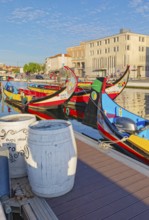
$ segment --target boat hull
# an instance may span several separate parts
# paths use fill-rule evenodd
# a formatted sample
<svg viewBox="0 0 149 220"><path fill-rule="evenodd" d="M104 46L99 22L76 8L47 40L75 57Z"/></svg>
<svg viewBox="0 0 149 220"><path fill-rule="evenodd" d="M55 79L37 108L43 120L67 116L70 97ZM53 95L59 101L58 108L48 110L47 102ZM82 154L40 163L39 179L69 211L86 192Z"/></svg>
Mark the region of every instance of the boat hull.
<svg viewBox="0 0 149 220"><path fill-rule="evenodd" d="M106 85L106 78L97 79L93 84L91 93L90 100L86 108L83 123L87 124L96 125L99 132L103 138L103 144L105 145L107 144L122 152L131 157L139 161L149 165L149 120L147 120L138 115L134 114L130 112L118 105L115 101L111 99L105 91Z"/></svg>
<svg viewBox="0 0 149 220"><path fill-rule="evenodd" d="M83 103L88 103L88 102L90 98L90 94L91 90L92 82L78 82L77 86L74 93L70 99L69 99L68 103L72 105L79 105ZM123 90L126 86L128 81L129 75L129 67L128 65L124 73L115 83L111 84L106 83L106 92L110 97L111 99L115 99ZM47 93L49 89L49 94L51 92L50 85L44 86L40 85L42 86L37 85L39 86L36 86L35 90L40 92L41 91ZM29 87L30 89L32 88L30 87ZM34 90L34 88L31 89Z"/></svg>
<svg viewBox="0 0 149 220"><path fill-rule="evenodd" d="M149 165L149 120L144 119L140 116L128 111L120 106L115 102L106 94L104 88L101 93L100 91L98 103L97 118L97 127L100 133L110 144L126 154L144 163Z"/></svg>
<svg viewBox="0 0 149 220"><path fill-rule="evenodd" d="M5 86L4 93L8 99L10 99L17 102L21 102L23 106L24 105L25 105L29 108L40 109L55 109L66 102L66 101L70 99L70 98L74 92L77 86L77 79L74 73L69 67L65 66L64 65L63 72L67 77L68 80L65 87L64 87L52 94L48 94L46 93L28 90L18 89L20 90L17 89L9 83L8 82ZM37 92L37 96L36 94Z"/></svg>

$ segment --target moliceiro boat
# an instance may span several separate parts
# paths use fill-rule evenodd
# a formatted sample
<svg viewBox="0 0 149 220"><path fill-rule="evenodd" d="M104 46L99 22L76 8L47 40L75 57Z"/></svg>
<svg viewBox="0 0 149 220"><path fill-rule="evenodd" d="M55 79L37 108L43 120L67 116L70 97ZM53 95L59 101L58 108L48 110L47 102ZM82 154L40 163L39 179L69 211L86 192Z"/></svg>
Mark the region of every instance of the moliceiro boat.
<svg viewBox="0 0 149 220"><path fill-rule="evenodd" d="M65 66L64 66L62 70L64 76L65 75L67 79L67 82L65 86L66 87L60 88L62 89L56 91L55 93L51 94L50 95L43 92L31 91L32 90L17 89L8 82L5 86L3 90L6 97L13 102L18 102L18 105L22 104L22 106L25 105L25 107L39 109L55 109L59 107L59 106L63 104L71 97L75 90L77 85L77 79L75 74L69 67Z"/></svg>
<svg viewBox="0 0 149 220"><path fill-rule="evenodd" d="M84 123L91 123L91 116L96 115L94 118L93 116L94 124L96 120L97 128L102 136L106 142L110 144L117 149L122 152L137 160L149 165L149 120L142 117L131 112L120 106L110 98L107 94L105 90L106 86L106 78L99 78L93 83L90 100L86 109L85 114Z"/></svg>
<svg viewBox="0 0 149 220"><path fill-rule="evenodd" d="M106 93L113 99L115 99L123 90L126 86L129 78L129 72L130 74L129 67L128 65L122 76L113 83L112 84L106 83ZM88 88L84 86L83 83L77 83L77 86L73 94L69 100L68 104L71 105L83 105L88 103L90 96L91 87L92 83L90 83L90 89L86 89ZM27 87L31 90L39 92L49 93L53 93L54 89L55 89L58 87L57 91L58 90L61 88L56 85L51 85L31 84Z"/></svg>
<svg viewBox="0 0 149 220"><path fill-rule="evenodd" d="M114 99L123 91L127 84L129 77L130 72L129 70L130 66L127 66L127 67L124 72L122 76L112 84L108 84L110 83L106 82L106 92L109 96L110 98ZM88 103L90 98L91 89L93 84L92 83L90 90L88 89L83 89L79 91L75 91L73 95L69 100L68 102L67 102L69 106L72 105L79 105L81 106Z"/></svg>

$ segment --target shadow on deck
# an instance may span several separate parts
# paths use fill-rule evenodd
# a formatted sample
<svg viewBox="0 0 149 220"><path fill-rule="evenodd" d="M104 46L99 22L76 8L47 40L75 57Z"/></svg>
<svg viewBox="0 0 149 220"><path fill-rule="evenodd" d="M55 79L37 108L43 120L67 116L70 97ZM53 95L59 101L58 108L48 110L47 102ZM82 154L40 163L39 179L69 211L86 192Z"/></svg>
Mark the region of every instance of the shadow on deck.
<svg viewBox="0 0 149 220"><path fill-rule="evenodd" d="M92 220L99 220L103 219L116 220L138 219L149 220L149 176L142 174L136 170L115 159L104 153L77 139L78 155L78 160L76 176L75 180L75 184L72 190L68 193L62 196L55 198L45 199L50 206L59 220Z"/></svg>

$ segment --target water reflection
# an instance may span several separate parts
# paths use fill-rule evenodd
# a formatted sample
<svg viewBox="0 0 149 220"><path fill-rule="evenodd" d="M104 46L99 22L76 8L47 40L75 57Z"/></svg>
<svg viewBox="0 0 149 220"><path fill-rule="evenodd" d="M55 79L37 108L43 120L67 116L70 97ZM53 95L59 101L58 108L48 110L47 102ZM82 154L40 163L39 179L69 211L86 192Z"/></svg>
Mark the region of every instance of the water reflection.
<svg viewBox="0 0 149 220"><path fill-rule="evenodd" d="M116 99L115 101L121 106L132 112L141 116L147 119L149 119L149 90L137 89L128 89L126 88Z"/></svg>
<svg viewBox="0 0 149 220"><path fill-rule="evenodd" d="M71 105L67 105L60 107L57 109L43 110L45 111L41 110L40 111L35 109L22 110L22 108L14 105L14 102L12 105L11 101L6 99L4 103L5 107L5 113L6 111L6 107L7 105L7 110L8 114L17 113L28 113L36 115L37 119L37 120L41 120L46 119L46 120L55 119L61 119L65 120L74 119L82 123L84 118L84 111L85 111L84 107L78 107ZM96 128L96 125L92 124L92 127Z"/></svg>

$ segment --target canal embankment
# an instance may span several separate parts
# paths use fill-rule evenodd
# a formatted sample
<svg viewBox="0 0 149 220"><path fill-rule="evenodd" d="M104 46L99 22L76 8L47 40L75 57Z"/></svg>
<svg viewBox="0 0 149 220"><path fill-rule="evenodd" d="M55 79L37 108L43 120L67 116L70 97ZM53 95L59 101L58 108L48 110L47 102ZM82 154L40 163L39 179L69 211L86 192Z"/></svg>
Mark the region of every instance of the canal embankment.
<svg viewBox="0 0 149 220"><path fill-rule="evenodd" d="M149 89L149 79L147 78L143 78L145 79L142 79L138 80L140 79L136 80L129 80L126 87L128 88L132 88L145 89Z"/></svg>

